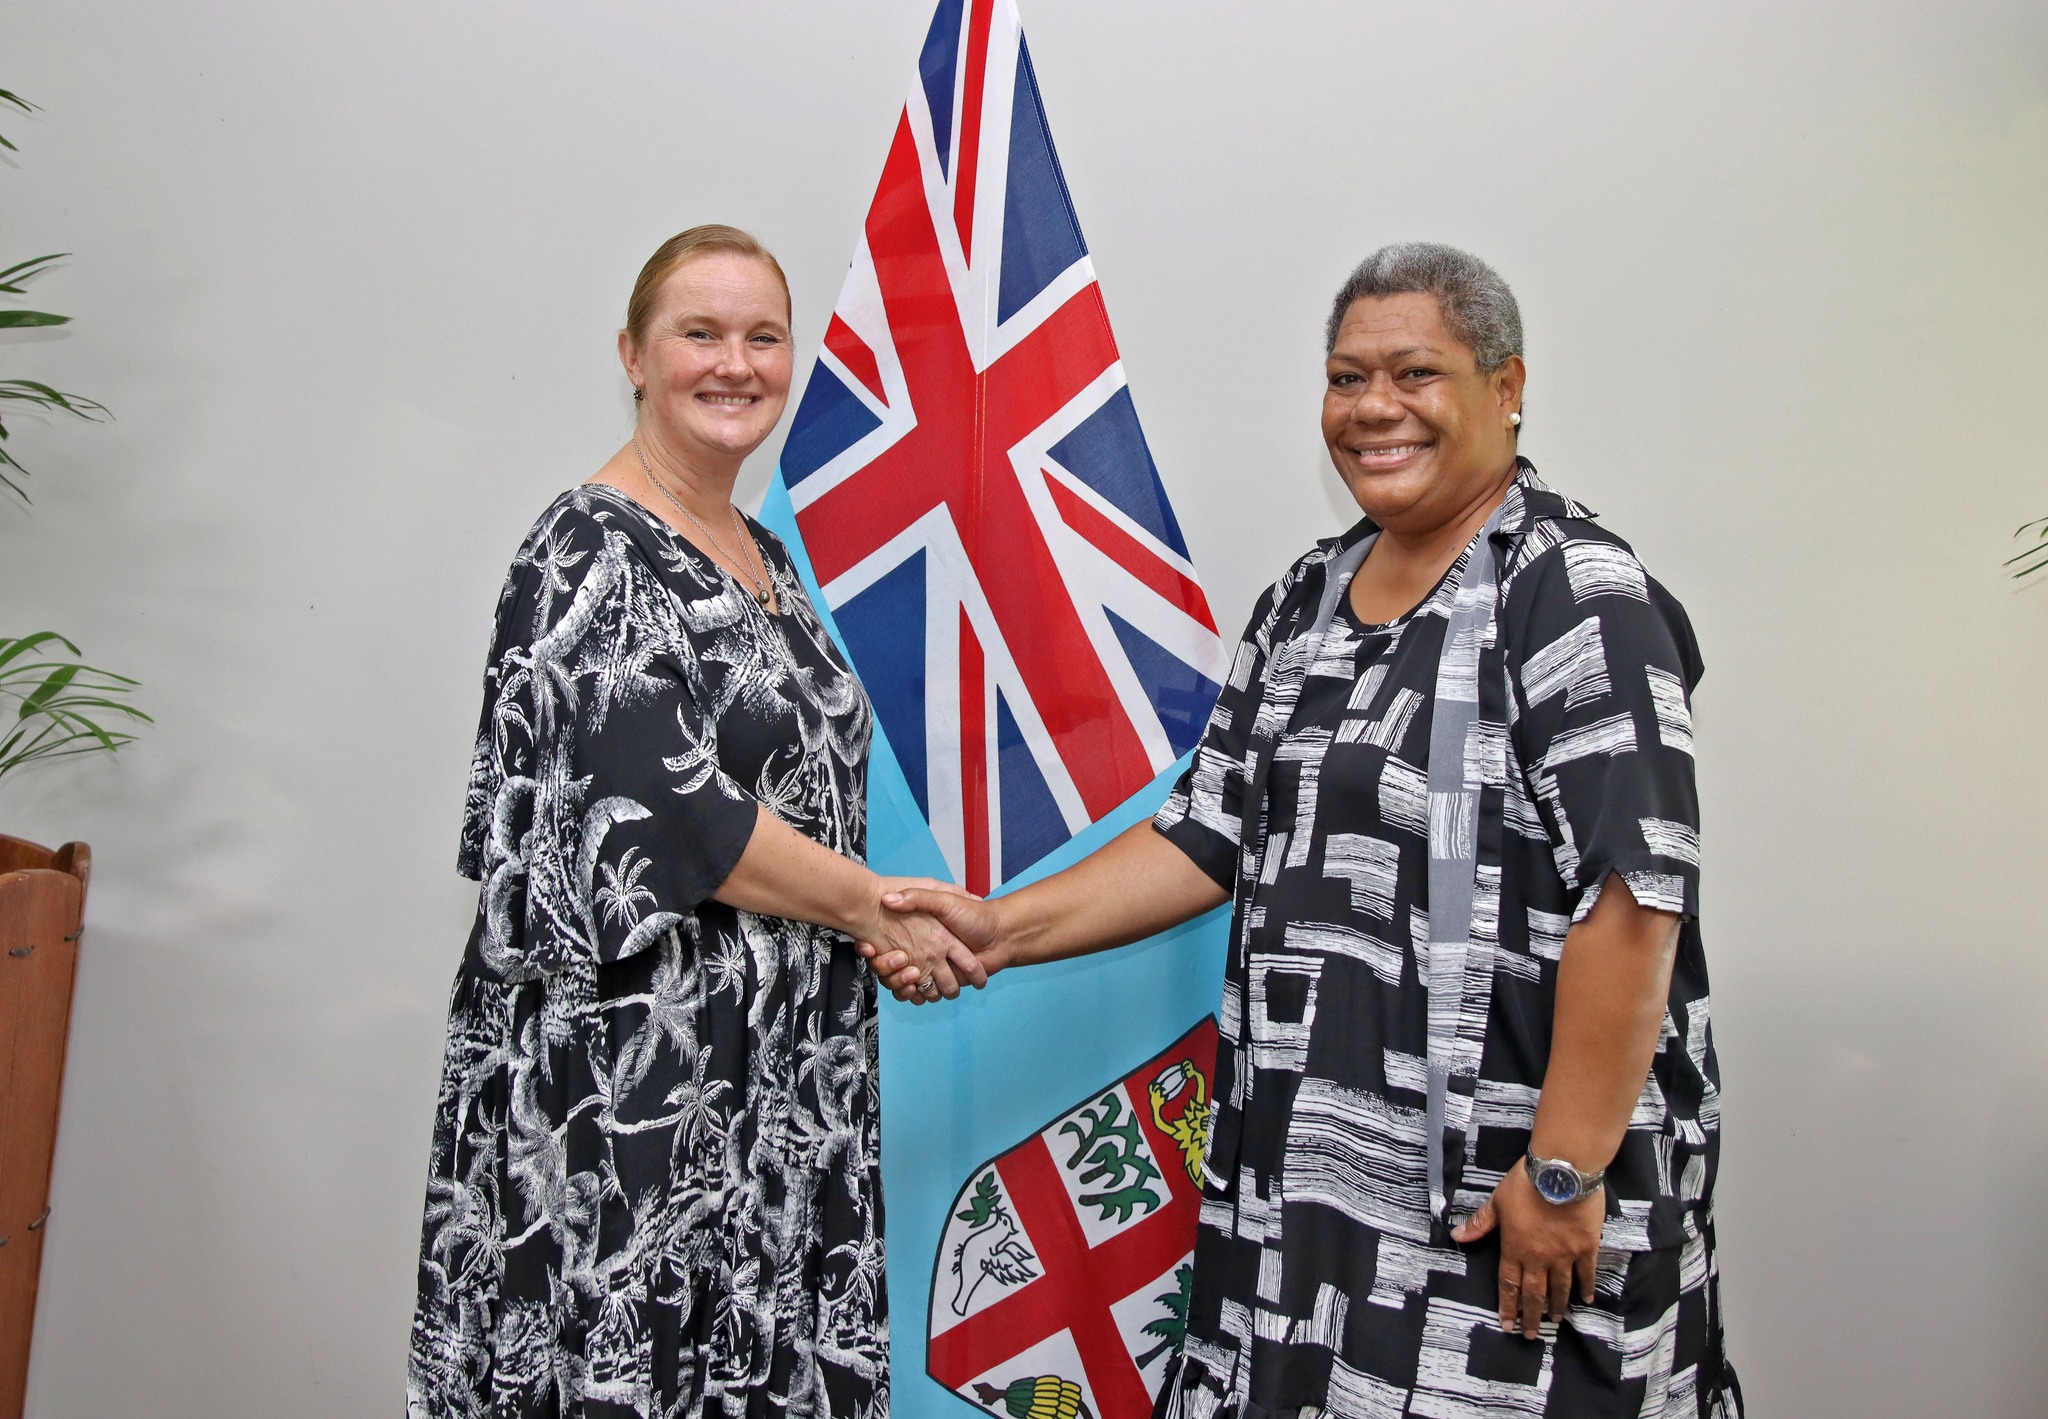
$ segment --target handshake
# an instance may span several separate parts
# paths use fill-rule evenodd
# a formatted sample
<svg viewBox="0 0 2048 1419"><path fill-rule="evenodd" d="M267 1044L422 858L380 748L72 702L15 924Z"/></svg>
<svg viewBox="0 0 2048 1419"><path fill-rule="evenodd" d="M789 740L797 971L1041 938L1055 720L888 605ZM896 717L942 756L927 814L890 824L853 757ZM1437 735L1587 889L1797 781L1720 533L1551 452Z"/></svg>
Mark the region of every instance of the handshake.
<svg viewBox="0 0 2048 1419"><path fill-rule="evenodd" d="M1133 825L1075 865L989 901L950 884L927 879L893 878L867 879L863 901L848 930L882 982L899 1000L921 1004L957 996L962 984L979 988L998 970L1071 958L1145 939L1229 902L1229 893L1146 820Z"/></svg>
<svg viewBox="0 0 2048 1419"><path fill-rule="evenodd" d="M1000 942L1000 907L951 884L923 878L882 878L877 910L867 928L857 935L859 954L870 961L882 985L902 1001L916 1005L957 997L963 985L978 989L1008 963Z"/></svg>

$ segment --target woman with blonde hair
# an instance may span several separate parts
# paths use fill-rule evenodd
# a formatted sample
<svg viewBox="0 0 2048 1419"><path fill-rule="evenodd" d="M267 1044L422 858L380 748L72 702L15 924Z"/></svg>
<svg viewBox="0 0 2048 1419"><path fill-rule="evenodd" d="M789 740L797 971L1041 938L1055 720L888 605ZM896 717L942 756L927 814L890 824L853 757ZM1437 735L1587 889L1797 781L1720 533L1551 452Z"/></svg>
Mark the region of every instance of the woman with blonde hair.
<svg viewBox="0 0 2048 1419"><path fill-rule="evenodd" d="M932 997L985 979L974 958L931 922L882 908L890 883L862 866L870 705L807 599L786 549L730 502L742 463L776 427L791 386L790 297L779 264L755 239L729 226L698 226L664 243L641 271L617 345L638 411L633 436L594 476L553 500L521 544L499 601L458 862L482 886L475 924L454 986L434 1137L408 1379L409 1414L443 1416L886 1414L888 1341L878 1143L875 979L853 942L886 940Z"/></svg>

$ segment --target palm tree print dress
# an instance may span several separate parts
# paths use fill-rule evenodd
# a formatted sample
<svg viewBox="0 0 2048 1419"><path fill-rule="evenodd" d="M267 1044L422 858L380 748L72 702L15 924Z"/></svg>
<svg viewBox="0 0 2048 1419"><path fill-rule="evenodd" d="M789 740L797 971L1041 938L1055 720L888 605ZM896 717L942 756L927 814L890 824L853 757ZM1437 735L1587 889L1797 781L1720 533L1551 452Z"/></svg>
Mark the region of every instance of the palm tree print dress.
<svg viewBox="0 0 2048 1419"><path fill-rule="evenodd" d="M748 843L759 805L837 853L863 856L870 705L813 611L780 541L755 525L780 609L766 611L702 554L622 493L588 484L556 499L520 546L500 599L461 839L460 870L482 884L477 916L454 987L434 1133L408 1377L409 1416L885 1417L888 1405L874 978L848 938L819 926L739 912L710 899Z"/></svg>

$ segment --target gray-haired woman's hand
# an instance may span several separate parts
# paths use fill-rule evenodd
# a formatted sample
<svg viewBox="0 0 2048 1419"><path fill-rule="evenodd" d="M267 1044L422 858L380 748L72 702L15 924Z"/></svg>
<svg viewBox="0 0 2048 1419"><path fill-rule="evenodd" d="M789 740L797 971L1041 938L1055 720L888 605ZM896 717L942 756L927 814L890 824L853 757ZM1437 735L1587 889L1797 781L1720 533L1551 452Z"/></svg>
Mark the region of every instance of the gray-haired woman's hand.
<svg viewBox="0 0 2048 1419"><path fill-rule="evenodd" d="M986 984L987 972L974 953L935 913L904 909L899 903L907 892L938 902L979 902L958 886L926 878L884 878L881 882L882 907L873 929L863 933L857 946L862 956L876 962L877 975L899 1000L916 1004L957 997L963 984L979 989Z"/></svg>
<svg viewBox="0 0 2048 1419"><path fill-rule="evenodd" d="M1002 965L997 948L1000 911L998 904L985 901L946 883L903 881L886 883L882 904L907 920L928 920L960 944L973 962L977 986ZM875 943L862 943L861 952L872 960L880 982L900 999L915 1004L933 998L910 954ZM948 958L957 964L957 954Z"/></svg>

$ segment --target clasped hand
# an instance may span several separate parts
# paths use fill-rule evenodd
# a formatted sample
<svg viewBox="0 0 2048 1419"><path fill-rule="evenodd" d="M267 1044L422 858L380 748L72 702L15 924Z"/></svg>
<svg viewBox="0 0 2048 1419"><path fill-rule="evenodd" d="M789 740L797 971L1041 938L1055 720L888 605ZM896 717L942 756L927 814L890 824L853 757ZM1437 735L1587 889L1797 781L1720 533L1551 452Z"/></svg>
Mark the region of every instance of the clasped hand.
<svg viewBox="0 0 2048 1419"><path fill-rule="evenodd" d="M884 918L898 925L892 930L887 923L859 942L860 954L871 961L880 982L900 1000L914 1005L958 996L961 981L980 989L999 964L995 960L996 913L993 905L956 886L930 879L884 878L881 902Z"/></svg>
<svg viewBox="0 0 2048 1419"><path fill-rule="evenodd" d="M877 975L898 999L917 1004L958 997L963 984L978 989L986 984L988 972L973 950L950 929L942 914L947 903L956 898L978 904L980 900L951 884L924 878L882 878L879 908L858 938L859 953L874 962Z"/></svg>

